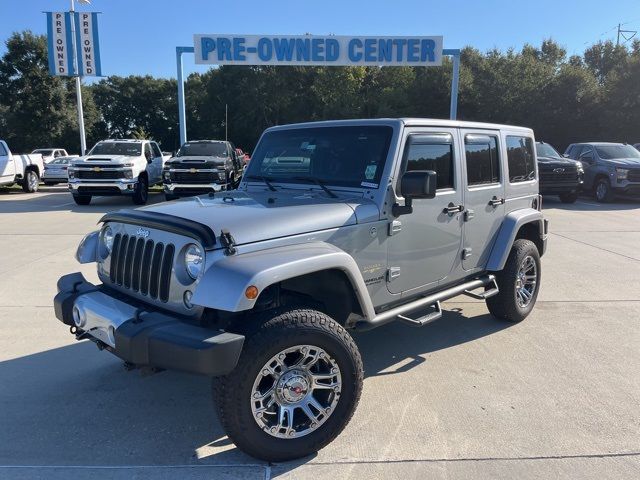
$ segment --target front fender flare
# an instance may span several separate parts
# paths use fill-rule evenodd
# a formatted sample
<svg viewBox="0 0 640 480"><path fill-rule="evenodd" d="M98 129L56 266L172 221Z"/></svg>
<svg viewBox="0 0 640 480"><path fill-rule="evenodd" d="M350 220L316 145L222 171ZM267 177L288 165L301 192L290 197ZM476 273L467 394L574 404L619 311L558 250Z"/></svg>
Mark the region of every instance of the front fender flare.
<svg viewBox="0 0 640 480"><path fill-rule="evenodd" d="M532 208L526 208L513 211L507 214L504 219L487 263L486 271L499 271L503 269L514 241L519 230L524 224L537 222L542 241L546 240L546 233L544 223L544 217L541 212Z"/></svg>
<svg viewBox="0 0 640 480"><path fill-rule="evenodd" d="M232 312L243 311L253 308L255 301L245 298L245 289L252 284L261 292L271 285L295 277L323 270L336 269L345 273L350 282L365 318L370 319L375 316L374 308L358 266L351 256L335 246L322 242L313 242L304 244L275 248L243 254L224 257L208 268L199 283L192 298L192 303L200 306Z"/></svg>

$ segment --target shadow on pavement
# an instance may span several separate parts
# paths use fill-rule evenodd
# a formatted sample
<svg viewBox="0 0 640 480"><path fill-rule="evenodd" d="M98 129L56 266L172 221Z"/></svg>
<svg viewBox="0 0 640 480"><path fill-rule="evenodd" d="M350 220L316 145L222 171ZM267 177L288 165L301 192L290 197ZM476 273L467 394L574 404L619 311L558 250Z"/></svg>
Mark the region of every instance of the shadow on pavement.
<svg viewBox="0 0 640 480"><path fill-rule="evenodd" d="M76 205L71 195L65 188L57 187L43 187L35 194L26 194L19 190L0 189L0 213L50 212L55 211L69 211L79 213L106 213L114 210L141 207L132 203L130 196L94 197L88 206L82 206ZM164 194L158 191L150 191L147 205L165 201Z"/></svg>
<svg viewBox="0 0 640 480"><path fill-rule="evenodd" d="M575 203L571 204L567 203L562 203L557 196L543 196L542 206L543 210L553 208L571 211L619 211L632 210L640 208L640 199L617 198L616 200L610 203L599 203L592 197L581 195Z"/></svg>
<svg viewBox="0 0 640 480"><path fill-rule="evenodd" d="M43 465L159 465L196 463L201 464L259 464L231 445L215 416L209 389L209 380L203 377L169 372L143 377L138 371L126 372L117 358L105 352L99 352L91 342L86 341L0 362L0 410L2 418L0 432L0 464ZM498 331L509 325L484 315L468 318L459 310L448 310L443 318L420 329L398 324L392 324L355 336L365 363L365 376L387 375L413 368L423 362L425 354L471 341ZM310 457L284 466L293 468L309 461ZM391 371L386 370L400 362L403 366Z"/></svg>

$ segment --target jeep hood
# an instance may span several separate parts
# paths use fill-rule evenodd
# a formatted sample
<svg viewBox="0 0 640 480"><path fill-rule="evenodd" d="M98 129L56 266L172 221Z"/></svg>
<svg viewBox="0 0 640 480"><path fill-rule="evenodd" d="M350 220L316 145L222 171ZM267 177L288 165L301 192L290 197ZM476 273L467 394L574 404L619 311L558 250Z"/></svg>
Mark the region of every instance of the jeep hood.
<svg viewBox="0 0 640 480"><path fill-rule="evenodd" d="M364 199L359 195L338 193L339 198L330 198L325 193L311 190L285 190L276 192L244 192L236 191L217 194L212 198L208 196L192 197L141 208L140 210L165 214L187 219L209 226L218 237L222 229L229 230L238 245L276 238L308 233L360 223L379 219L379 210L372 201Z"/></svg>
<svg viewBox="0 0 640 480"><path fill-rule="evenodd" d="M223 165L227 162L227 157L215 156L183 156L179 157L173 157L166 163L170 163L172 165L184 163L191 163L197 166L203 164L210 164Z"/></svg>

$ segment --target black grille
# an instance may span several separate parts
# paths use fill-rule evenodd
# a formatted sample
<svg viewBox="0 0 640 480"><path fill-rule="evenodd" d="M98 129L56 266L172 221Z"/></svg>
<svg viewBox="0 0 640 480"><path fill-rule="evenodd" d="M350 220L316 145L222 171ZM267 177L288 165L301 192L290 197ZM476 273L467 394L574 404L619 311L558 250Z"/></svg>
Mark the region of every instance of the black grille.
<svg viewBox="0 0 640 480"><path fill-rule="evenodd" d="M111 256L110 271L110 281L125 288L164 302L168 301L170 288L171 274L175 251L174 245L170 244L156 243L152 240L147 240L133 236L117 234L114 239Z"/></svg>
<svg viewBox="0 0 640 480"><path fill-rule="evenodd" d="M197 172L171 172L171 181L175 182L184 183L210 183L219 181L219 174L216 172Z"/></svg>
<svg viewBox="0 0 640 480"><path fill-rule="evenodd" d="M628 181L635 182L640 182L640 169L632 169L634 170L630 170L628 174Z"/></svg>
<svg viewBox="0 0 640 480"><path fill-rule="evenodd" d="M75 174L76 178L83 179L102 179L100 180L109 179L119 179L124 178L124 171L119 171L99 170L101 171L79 169Z"/></svg>
<svg viewBox="0 0 640 480"><path fill-rule="evenodd" d="M551 169L539 169L539 176L541 181L546 181L551 183L556 182L571 180L578 180L578 175L577 168L573 167L558 167ZM563 170L561 171L554 171L555 170Z"/></svg>

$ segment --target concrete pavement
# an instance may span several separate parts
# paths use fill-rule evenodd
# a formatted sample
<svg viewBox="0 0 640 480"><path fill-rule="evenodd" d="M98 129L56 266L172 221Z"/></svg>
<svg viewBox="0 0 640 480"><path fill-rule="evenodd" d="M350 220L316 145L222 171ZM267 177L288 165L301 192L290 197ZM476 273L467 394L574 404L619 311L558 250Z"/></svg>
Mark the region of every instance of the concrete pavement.
<svg viewBox="0 0 640 480"><path fill-rule="evenodd" d="M268 465L243 455L226 438L213 414L207 379L170 372L146 377L124 370L119 360L88 342L76 342L55 318L51 306L58 277L79 270L95 281L94 265L80 266L72 259L77 244L107 210L131 206L127 199L99 198L89 207L77 207L63 187L52 187L30 196L16 191L0 194L0 478L308 478L640 478L640 207L640 203L597 204L586 198L568 206L545 198L545 213L552 221L548 252L543 259L543 285L535 312L523 323L511 326L491 318L483 303L462 297L446 303L445 318L417 330L397 323L355 336L365 362L366 378L361 403L351 423L337 440L313 457L286 464Z"/></svg>

